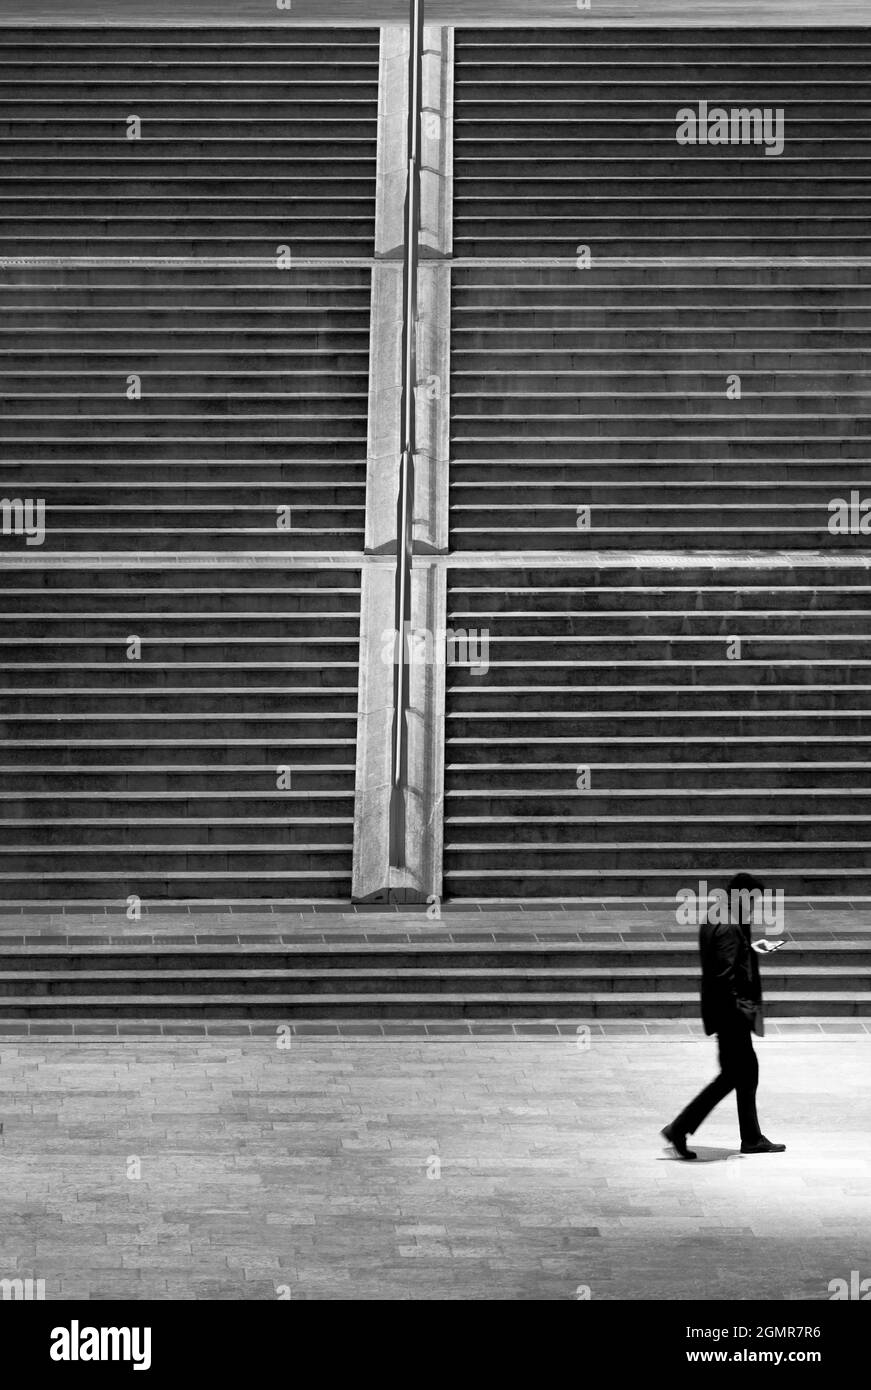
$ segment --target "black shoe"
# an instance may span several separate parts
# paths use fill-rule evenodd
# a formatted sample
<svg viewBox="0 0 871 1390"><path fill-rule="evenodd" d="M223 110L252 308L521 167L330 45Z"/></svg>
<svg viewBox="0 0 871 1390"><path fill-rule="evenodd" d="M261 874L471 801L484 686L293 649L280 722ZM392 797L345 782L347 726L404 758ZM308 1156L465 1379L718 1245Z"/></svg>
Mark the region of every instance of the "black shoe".
<svg viewBox="0 0 871 1390"><path fill-rule="evenodd" d="M686 1142L686 1134L675 1129L673 1125L668 1125L661 1132L662 1136L683 1160L695 1160L697 1156L695 1152L688 1149Z"/></svg>
<svg viewBox="0 0 871 1390"><path fill-rule="evenodd" d="M741 1143L741 1154L747 1154L778 1153L785 1152L786 1146L783 1144L773 1143L763 1135L760 1139L753 1144Z"/></svg>

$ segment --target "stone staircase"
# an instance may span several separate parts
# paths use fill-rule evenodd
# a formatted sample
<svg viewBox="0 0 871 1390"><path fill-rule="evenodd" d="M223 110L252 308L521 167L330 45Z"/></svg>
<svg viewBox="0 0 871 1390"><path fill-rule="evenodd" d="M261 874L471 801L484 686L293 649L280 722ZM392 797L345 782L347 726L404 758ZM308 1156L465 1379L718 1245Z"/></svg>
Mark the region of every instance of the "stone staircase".
<svg viewBox="0 0 871 1390"><path fill-rule="evenodd" d="M0 495L44 505L45 538L37 546L9 524L0 539L6 602L0 620L0 902L54 905L229 899L346 900L351 892L360 594L367 456L371 257L373 252L380 46L378 29L61 29L4 29L0 102Z"/></svg>
<svg viewBox="0 0 871 1390"><path fill-rule="evenodd" d="M563 29L458 29L456 37L455 130L455 255L459 257L574 257L577 245L589 246L594 257L777 257L868 256L871 156L870 29L609 29L579 26ZM701 101L723 108L782 108L785 113L785 149L779 156L766 156L764 145L677 145L676 113Z"/></svg>
<svg viewBox="0 0 871 1390"><path fill-rule="evenodd" d="M164 568L153 562L150 569L19 570L7 574L4 611L0 616L0 902L222 899L347 899L350 895L356 734L360 572L294 569ZM129 658L133 636L140 640L139 658Z"/></svg>
<svg viewBox="0 0 871 1390"><path fill-rule="evenodd" d="M451 536L455 550L827 550L867 549L867 535L829 530L837 521L831 502L871 496L868 456L871 433L871 267L597 266L585 271L570 267L464 265L453 274Z"/></svg>
<svg viewBox="0 0 871 1390"><path fill-rule="evenodd" d="M865 207L871 197L871 145L861 117L871 99L871 30L458 30L456 42L454 253L453 265L449 629L487 634L489 671L458 661L447 674L445 891L458 898L666 899L703 878L717 885L744 868L799 899L848 899L869 894L868 572L861 506L869 498L869 249ZM775 158L761 145L678 145L676 113L705 101L709 107L782 108L786 146Z"/></svg>
<svg viewBox="0 0 871 1390"><path fill-rule="evenodd" d="M0 100L0 256L273 258L279 246L289 245L293 256L338 258L373 254L379 29L265 29L53 28L3 29ZM139 138L130 138L131 116L140 118Z"/></svg>
<svg viewBox="0 0 871 1390"><path fill-rule="evenodd" d="M448 627L488 633L488 671L457 661L447 673L445 879L452 897L668 898L702 878L719 885L741 866L797 897L869 896L871 728L868 723L871 592L868 567L769 561L743 567L733 561L621 561L614 555L597 567L451 570Z"/></svg>
<svg viewBox="0 0 871 1390"><path fill-rule="evenodd" d="M0 938L0 1032L90 1032L107 1029L131 1032L169 1032L236 1021L272 1032L284 1025L297 1032L339 1033L346 1027L406 1026L411 1032L447 1030L477 1024L502 1032L527 1023L574 1034L582 1021L607 1025L630 1018L655 1025L667 1020L698 1024L698 958L694 935L684 932L649 940L600 931L589 941L563 930L551 941L544 930L522 941L516 924L502 937L498 924L489 942L463 940L461 931L439 943L412 929L402 942L398 932L353 933L345 923L341 939L315 944L305 931L236 939L211 932L205 941L176 933L170 942L138 944L135 933L103 943L93 936L78 944L40 944L37 937L20 938L22 945ZM785 950L763 963L767 1017L793 1024L811 1017L861 1030L871 1015L871 936L866 932L838 939L792 935Z"/></svg>
<svg viewBox="0 0 871 1390"><path fill-rule="evenodd" d="M7 269L0 271L0 493L45 501L46 551L115 554L120 561L129 551L361 551L364 531L369 345L369 270L362 267L299 267L293 270L219 268ZM0 554L21 552L20 536L0 535Z"/></svg>
<svg viewBox="0 0 871 1390"><path fill-rule="evenodd" d="M4 30L0 103L0 255L52 263L5 264L0 272L0 492L44 500L48 551L361 550L364 524L370 277L367 264L341 264L342 258L371 256L373 246L379 45L377 30L300 31L279 40L274 31L164 30ZM126 138L130 112L142 120L141 138ZM20 537L3 535L2 550L21 549ZM277 268L281 246L290 248L290 269Z"/></svg>
<svg viewBox="0 0 871 1390"><path fill-rule="evenodd" d="M696 934L674 929L674 892L745 868L822 909L871 895L868 681L871 586L861 530L831 531L830 502L868 492L869 389L870 227L869 31L457 30L456 40L448 626L487 632L487 671L456 661L447 672L444 910L487 907L492 928L363 931L350 914L367 455L379 61L377 29L5 30L0 103L0 493L45 500L45 545L0 535L7 603L0 619L0 1029L9 1033L261 1029L558 1029L644 1021L698 1026ZM821 921L764 964L770 1018L864 1028L871 998L868 932L829 932ZM785 153L676 145L675 110L701 101L785 107ZM235 902L334 906L344 914L318 937L315 913L291 929L217 930ZM539 935L511 924L556 900L612 911ZM639 901L660 909L656 932L621 936L600 919ZM77 910L109 906L119 928L65 933ZM206 934L191 930L189 907L216 901ZM149 939L141 928L162 907L165 926Z"/></svg>

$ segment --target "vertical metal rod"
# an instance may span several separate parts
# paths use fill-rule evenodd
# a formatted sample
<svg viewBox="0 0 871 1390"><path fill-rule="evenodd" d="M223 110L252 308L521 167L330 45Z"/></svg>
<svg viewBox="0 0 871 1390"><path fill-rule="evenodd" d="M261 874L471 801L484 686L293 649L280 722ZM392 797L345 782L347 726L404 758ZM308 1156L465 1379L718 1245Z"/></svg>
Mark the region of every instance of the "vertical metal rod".
<svg viewBox="0 0 871 1390"><path fill-rule="evenodd" d="M390 867L404 867L406 858L405 813L408 755L408 715L410 688L410 658L411 582L413 558L414 458L416 447L416 354L418 241L420 210L421 101L424 0L411 0L409 60L408 163L405 224L402 406L402 440L397 517L396 594L395 617L398 646L394 654L394 711L392 753L392 778L390 812Z"/></svg>

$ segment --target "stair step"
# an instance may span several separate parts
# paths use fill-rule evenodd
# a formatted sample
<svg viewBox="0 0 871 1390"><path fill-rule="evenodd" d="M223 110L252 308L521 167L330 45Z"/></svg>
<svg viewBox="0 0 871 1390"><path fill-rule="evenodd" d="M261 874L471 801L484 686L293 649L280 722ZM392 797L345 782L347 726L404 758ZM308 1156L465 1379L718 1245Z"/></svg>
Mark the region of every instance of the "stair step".
<svg viewBox="0 0 871 1390"><path fill-rule="evenodd" d="M501 1017L532 1008L529 994L501 994L497 997L476 993L425 995L410 993L381 999L365 995L285 995L278 1000L271 995L251 995L242 1000L233 995L185 996L185 1018L219 1018L274 1017L278 1005L281 1021L309 1018L424 1018ZM697 1017L698 1003L694 996L669 993L654 995L628 992L608 993L567 993L537 995L534 1016L554 1018ZM115 1019L136 1017L169 1018L178 1010L178 1000L159 996L85 995L63 1000L37 996L16 1002L0 1001L0 1022L26 1017L86 1018L103 1014ZM798 991L768 997L768 1013L771 1018L796 1016L824 1001L814 993ZM832 991L825 994L824 1005L828 1017L865 1017L871 1010L871 1001L847 991Z"/></svg>

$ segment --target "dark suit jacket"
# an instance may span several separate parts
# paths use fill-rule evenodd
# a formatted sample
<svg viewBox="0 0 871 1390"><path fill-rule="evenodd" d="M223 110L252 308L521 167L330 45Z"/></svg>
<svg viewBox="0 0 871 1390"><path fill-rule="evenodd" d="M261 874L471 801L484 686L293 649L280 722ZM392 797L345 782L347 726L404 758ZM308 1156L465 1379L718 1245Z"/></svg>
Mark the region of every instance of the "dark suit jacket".
<svg viewBox="0 0 871 1390"><path fill-rule="evenodd" d="M699 939L702 970L701 999L703 1024L707 1034L718 1033L742 1016L755 1032L761 1036L764 1032L761 983L757 956L751 947L750 928L735 923L711 924L706 922L701 926Z"/></svg>

